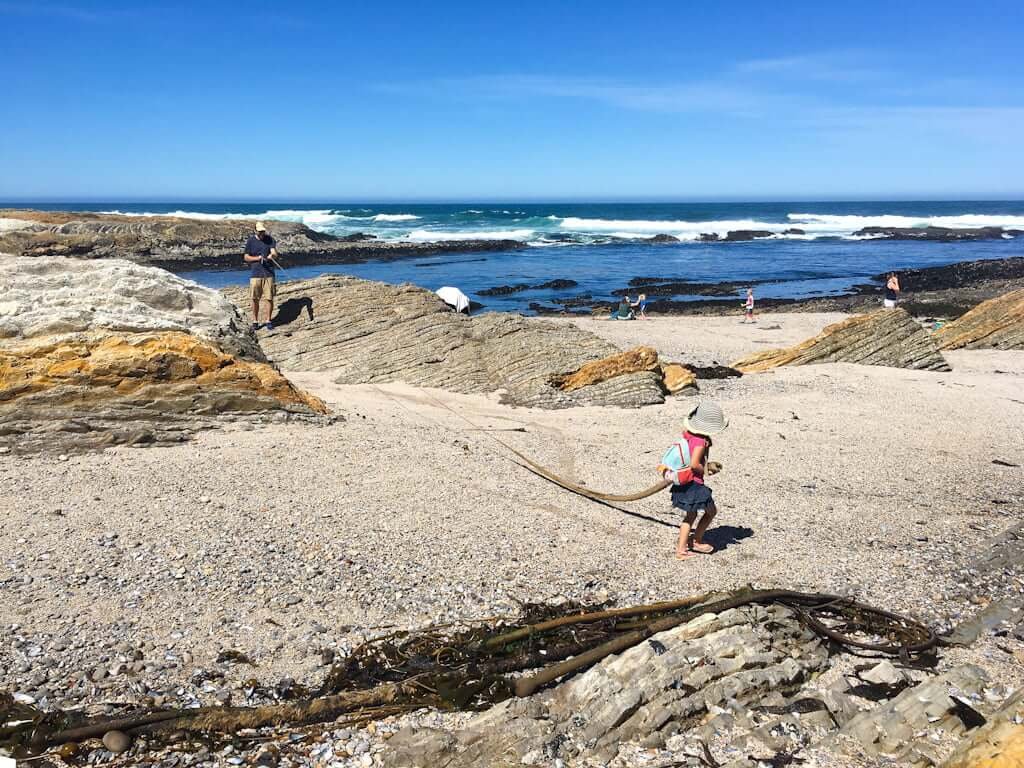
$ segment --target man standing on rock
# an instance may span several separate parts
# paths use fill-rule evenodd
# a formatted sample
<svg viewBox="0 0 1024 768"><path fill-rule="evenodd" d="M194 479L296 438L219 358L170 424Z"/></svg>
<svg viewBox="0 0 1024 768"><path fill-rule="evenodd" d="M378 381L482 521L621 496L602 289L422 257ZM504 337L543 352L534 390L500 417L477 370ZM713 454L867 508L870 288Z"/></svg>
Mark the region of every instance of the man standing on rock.
<svg viewBox="0 0 1024 768"><path fill-rule="evenodd" d="M251 329L256 330L262 325L268 330L274 330L271 321L275 292L275 260L277 256L276 242L267 231L263 222L256 222L254 234L249 237L245 247L244 260L251 268L250 285L253 321ZM265 304L266 312L262 311ZM261 322L261 317L266 319Z"/></svg>

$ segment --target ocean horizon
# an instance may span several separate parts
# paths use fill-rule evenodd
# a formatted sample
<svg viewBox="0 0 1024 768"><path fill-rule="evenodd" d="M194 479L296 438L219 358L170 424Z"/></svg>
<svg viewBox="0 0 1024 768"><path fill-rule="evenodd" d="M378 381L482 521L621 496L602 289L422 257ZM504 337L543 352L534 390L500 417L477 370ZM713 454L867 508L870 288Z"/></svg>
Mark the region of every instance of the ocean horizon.
<svg viewBox="0 0 1024 768"><path fill-rule="evenodd" d="M382 240L408 243L508 239L527 246L485 253L455 253L399 260L288 268L287 253L282 253L283 279L309 278L324 273L341 273L392 283L409 282L433 289L452 284L490 309L531 313L614 301L622 291L653 277L696 283L731 282L754 285L758 298L804 298L843 294L881 272L1024 254L1020 237L952 242L892 240L860 232L869 227L974 229L982 226L1024 230L1024 201L666 202L521 202L390 203L196 202L181 200L158 203L119 201L20 203L44 210L75 210L139 216L171 215L202 220L263 218L273 230L273 221L299 222L317 231L343 237L360 233ZM240 261L239 270L189 271L182 275L215 289L244 280L247 274ZM758 239L735 242L720 241L734 231L758 231ZM682 301L710 298L698 293L674 297ZM495 296L491 289L511 286L517 290Z"/></svg>

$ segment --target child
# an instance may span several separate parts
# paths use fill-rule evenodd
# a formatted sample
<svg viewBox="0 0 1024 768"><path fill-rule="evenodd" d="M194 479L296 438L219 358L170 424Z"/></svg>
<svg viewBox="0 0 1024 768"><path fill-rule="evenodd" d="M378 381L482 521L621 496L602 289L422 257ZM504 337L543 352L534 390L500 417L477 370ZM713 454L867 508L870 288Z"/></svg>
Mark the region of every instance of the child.
<svg viewBox="0 0 1024 768"><path fill-rule="evenodd" d="M630 304L631 307L637 310L636 315L638 319L648 319L646 315L646 294L640 293L636 302Z"/></svg>
<svg viewBox="0 0 1024 768"><path fill-rule="evenodd" d="M682 511L684 519L681 525L675 556L681 560L687 559L695 553L708 554L714 552L714 547L702 540L717 511L710 488L705 485L704 477L719 471L721 465L707 460L712 442L711 436L720 432L728 426L728 421L718 404L710 401L703 401L685 418L682 438L667 451L659 468L664 478L673 483L671 490L672 506ZM693 525L699 513L702 517L694 530Z"/></svg>
<svg viewBox="0 0 1024 768"><path fill-rule="evenodd" d="M752 288L747 288L746 300L744 305L745 311L745 315L744 322L749 322L753 323L754 297Z"/></svg>

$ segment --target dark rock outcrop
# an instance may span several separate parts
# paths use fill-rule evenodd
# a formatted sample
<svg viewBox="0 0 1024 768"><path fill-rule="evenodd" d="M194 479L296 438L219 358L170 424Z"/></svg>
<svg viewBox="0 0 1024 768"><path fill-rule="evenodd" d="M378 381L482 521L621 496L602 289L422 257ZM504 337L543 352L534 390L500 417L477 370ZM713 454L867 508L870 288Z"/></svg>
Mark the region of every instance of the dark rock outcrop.
<svg viewBox="0 0 1024 768"><path fill-rule="evenodd" d="M880 239L907 240L919 240L945 242L993 239L1003 239L1004 235L1012 237L1022 234L1022 230L1005 229L1001 227L961 228L949 228L932 226L922 227L896 227L868 226L855 232L854 236L870 237Z"/></svg>
<svg viewBox="0 0 1024 768"><path fill-rule="evenodd" d="M942 326L934 335L940 349L1024 349L1024 288L983 302L956 320Z"/></svg>
<svg viewBox="0 0 1024 768"><path fill-rule="evenodd" d="M732 230L727 232L725 236L721 236L717 233L703 233L699 236L699 240L705 242L712 242L719 241L732 242L747 241L757 239L770 237L774 235L774 232L763 230Z"/></svg>
<svg viewBox="0 0 1024 768"><path fill-rule="evenodd" d="M19 452L49 451L61 453L121 443L142 444L179 442L197 430L213 427L221 420L240 417L285 418L327 413L323 402L295 388L265 357L237 311L221 295L158 269L142 267L118 260L95 262L49 257L13 259L0 274L0 446Z"/></svg>
<svg viewBox="0 0 1024 768"><path fill-rule="evenodd" d="M278 293L277 332L260 339L266 355L286 371L332 371L340 384L362 384L400 381L417 386L438 387L464 393L502 391L505 403L550 408L590 405L633 407L664 401L660 375L652 370L627 374L566 393L548 383L551 376L618 353L612 344L575 326L502 313L487 313L470 317L454 313L430 291L410 285L397 286L342 276L325 276L312 280L283 282ZM249 301L245 289L235 288L225 293L242 308Z"/></svg>
<svg viewBox="0 0 1024 768"><path fill-rule="evenodd" d="M639 292L643 292L648 296L674 296L678 295L695 296L733 296L753 283L746 283L725 281L716 283L704 283L684 281L674 281L668 280L656 282L652 279L648 283L646 277L644 282L635 284L631 279L630 284L635 288L616 289L612 291L612 295L620 296L635 295Z"/></svg>
<svg viewBox="0 0 1024 768"><path fill-rule="evenodd" d="M790 348L769 350L751 355L732 364L732 367L746 373L765 371L781 366L834 362L844 362L938 371L951 370L932 338L911 316L901 309L884 309L865 315L858 315L827 327L818 335Z"/></svg>
<svg viewBox="0 0 1024 768"><path fill-rule="evenodd" d="M727 232L724 240L729 242L744 241L770 237L774 235L772 231L758 230L736 230Z"/></svg>
<svg viewBox="0 0 1024 768"><path fill-rule="evenodd" d="M677 243L681 242L679 238L668 234L658 234L648 239L648 242L655 243L663 243L667 244L672 243Z"/></svg>
<svg viewBox="0 0 1024 768"><path fill-rule="evenodd" d="M1012 257L1003 259L985 259L959 262L941 266L902 270L898 272L903 290L916 292L941 290L968 287L985 281L1018 280L1024 279L1024 257ZM873 293L881 291L888 275L884 273L872 276L877 286L858 286Z"/></svg>
<svg viewBox="0 0 1024 768"><path fill-rule="evenodd" d="M555 279L544 283L534 284L520 284L500 286L490 288L478 291L478 295L483 296L496 296L507 295L528 290L561 290L575 287L579 284L576 281L568 279Z"/></svg>
<svg viewBox="0 0 1024 768"><path fill-rule="evenodd" d="M241 267L244 243L253 229L254 220L200 220L167 216L144 217L76 212L46 212L26 210L0 210L0 219L14 219L27 224L19 229L0 232L0 251L22 256L66 256L78 258L121 258L142 264L162 267L173 271ZM369 238L338 237L314 231L300 223L268 221L267 225L276 239L284 266L359 262L374 259L385 260L426 256L443 253L508 250L526 247L523 243L513 240L446 241L424 243L385 241Z"/></svg>

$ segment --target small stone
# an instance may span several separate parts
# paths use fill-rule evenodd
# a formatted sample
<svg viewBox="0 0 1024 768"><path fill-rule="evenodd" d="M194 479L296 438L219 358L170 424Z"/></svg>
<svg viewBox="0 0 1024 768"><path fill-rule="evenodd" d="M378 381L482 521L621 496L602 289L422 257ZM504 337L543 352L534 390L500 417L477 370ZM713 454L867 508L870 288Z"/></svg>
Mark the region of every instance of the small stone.
<svg viewBox="0 0 1024 768"><path fill-rule="evenodd" d="M58 461L65 462L69 460L69 457L65 454L60 454L58 457Z"/></svg>
<svg viewBox="0 0 1024 768"><path fill-rule="evenodd" d="M861 673L860 678L866 682L878 684L893 685L901 681L904 677L888 660L884 660L875 666Z"/></svg>
<svg viewBox="0 0 1024 768"><path fill-rule="evenodd" d="M119 754L128 750L131 745L131 739L125 732L118 730L112 730L105 733L101 740L105 748L115 754Z"/></svg>

